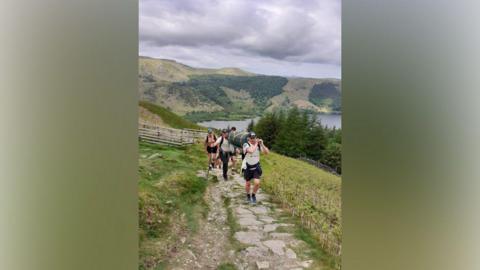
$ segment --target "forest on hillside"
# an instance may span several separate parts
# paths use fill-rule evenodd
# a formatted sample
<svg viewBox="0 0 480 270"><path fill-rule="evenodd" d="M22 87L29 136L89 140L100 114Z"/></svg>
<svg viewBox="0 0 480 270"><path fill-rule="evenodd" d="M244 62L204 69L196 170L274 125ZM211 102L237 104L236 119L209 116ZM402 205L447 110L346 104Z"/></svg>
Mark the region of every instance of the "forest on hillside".
<svg viewBox="0 0 480 270"><path fill-rule="evenodd" d="M257 76L240 76L218 75L199 75L195 76L191 76L189 81L177 82L172 85L176 88L190 88L195 89L204 97L211 100L227 109L232 105L227 96L221 88L222 87L226 87L238 91L243 90L249 93L256 104L262 107L266 107L266 102L272 97L281 94L283 86L289 81L286 78L277 76L265 76L261 75Z"/></svg>
<svg viewBox="0 0 480 270"><path fill-rule="evenodd" d="M334 84L330 82L324 82L319 84L315 84L312 88L308 98L314 104L318 106L328 106L332 107L332 110L337 112L341 111L341 97L339 93L338 85Z"/></svg>

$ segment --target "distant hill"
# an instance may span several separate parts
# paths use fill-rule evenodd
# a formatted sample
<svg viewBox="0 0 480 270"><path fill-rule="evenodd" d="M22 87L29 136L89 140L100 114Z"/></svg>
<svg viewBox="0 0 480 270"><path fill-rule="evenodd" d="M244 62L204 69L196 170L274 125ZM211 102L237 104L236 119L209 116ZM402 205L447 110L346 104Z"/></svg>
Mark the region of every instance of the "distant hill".
<svg viewBox="0 0 480 270"><path fill-rule="evenodd" d="M340 79L289 78L278 76L271 76L254 74L234 67L217 69L201 68L194 68L172 60L139 57L139 89L140 99L162 106L193 121L198 121L210 119L242 119L262 114L265 110L269 111L278 108L287 108L293 106L316 112L330 113L341 111L341 94Z"/></svg>
<svg viewBox="0 0 480 270"><path fill-rule="evenodd" d="M204 130L207 129L189 121L162 107L145 101L139 101L139 108L140 120L146 121L155 124L162 126L182 129L183 128L198 129Z"/></svg>

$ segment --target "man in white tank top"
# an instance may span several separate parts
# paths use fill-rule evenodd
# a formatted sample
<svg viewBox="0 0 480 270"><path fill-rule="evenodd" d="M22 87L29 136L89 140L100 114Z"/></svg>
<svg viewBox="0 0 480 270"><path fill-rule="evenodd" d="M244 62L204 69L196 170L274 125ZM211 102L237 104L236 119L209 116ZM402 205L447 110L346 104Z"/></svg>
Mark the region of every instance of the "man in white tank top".
<svg viewBox="0 0 480 270"><path fill-rule="evenodd" d="M260 184L260 178L262 174L260 163L260 153L267 154L269 153L269 149L263 144L263 140L256 138L256 134L254 132L250 132L248 136L248 142L243 145L243 151L245 155L244 160L242 166L244 170L244 176L246 181L246 185L245 187L247 195L247 200L255 205L256 202L256 192L258 191ZM253 193L250 195L250 185L252 178L254 183Z"/></svg>

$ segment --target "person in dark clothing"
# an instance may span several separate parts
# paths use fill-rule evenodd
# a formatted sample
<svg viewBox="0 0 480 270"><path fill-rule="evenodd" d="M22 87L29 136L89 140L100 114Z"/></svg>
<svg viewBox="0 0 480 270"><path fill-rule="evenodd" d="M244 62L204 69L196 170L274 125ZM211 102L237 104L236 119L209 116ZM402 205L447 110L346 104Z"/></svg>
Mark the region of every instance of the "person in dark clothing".
<svg viewBox="0 0 480 270"><path fill-rule="evenodd" d="M222 161L223 176L224 180L228 180L228 164L230 157L231 153L231 149L232 149L229 141L228 140L228 132L225 128L224 130L223 128L221 137L217 139L215 143L214 142L213 147L219 147L219 151L220 157Z"/></svg>
<svg viewBox="0 0 480 270"><path fill-rule="evenodd" d="M237 153L237 149L232 143L231 145L231 152L230 159L232 163L232 167L234 171L236 167L236 159ZM232 126L234 127L231 127L230 132L236 132L236 127Z"/></svg>

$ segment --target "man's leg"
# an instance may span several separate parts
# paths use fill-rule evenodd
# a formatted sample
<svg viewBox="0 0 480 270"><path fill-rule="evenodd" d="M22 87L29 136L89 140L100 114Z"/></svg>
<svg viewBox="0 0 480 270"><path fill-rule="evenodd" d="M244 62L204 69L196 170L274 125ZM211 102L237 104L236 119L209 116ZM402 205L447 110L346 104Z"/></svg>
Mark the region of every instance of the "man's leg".
<svg viewBox="0 0 480 270"><path fill-rule="evenodd" d="M228 170L229 154L227 152L223 152L221 158L223 163L222 167L223 165L223 176L225 180L227 180L228 174Z"/></svg>
<svg viewBox="0 0 480 270"><path fill-rule="evenodd" d="M217 153L216 156L215 163L216 161L216 166L219 168L221 168L222 163L221 160L221 153Z"/></svg>
<svg viewBox="0 0 480 270"><path fill-rule="evenodd" d="M256 194L259 188L260 184L260 179L253 179L254 183L253 193Z"/></svg>
<svg viewBox="0 0 480 270"><path fill-rule="evenodd" d="M212 169L214 168L215 155L214 153L210 153L209 155L210 157L210 161L209 159Z"/></svg>
<svg viewBox="0 0 480 270"><path fill-rule="evenodd" d="M234 154L231 155L232 164L232 168L235 169L236 169L236 155Z"/></svg>
<svg viewBox="0 0 480 270"><path fill-rule="evenodd" d="M254 181L254 183L253 192L251 196L252 200L252 203L256 203L256 194L259 188L260 184L260 179L256 178L252 180Z"/></svg>
<svg viewBox="0 0 480 270"><path fill-rule="evenodd" d="M250 181L246 181L245 188L247 196L247 201L250 202L251 200L250 188L251 184L250 186Z"/></svg>

